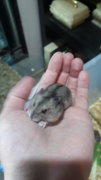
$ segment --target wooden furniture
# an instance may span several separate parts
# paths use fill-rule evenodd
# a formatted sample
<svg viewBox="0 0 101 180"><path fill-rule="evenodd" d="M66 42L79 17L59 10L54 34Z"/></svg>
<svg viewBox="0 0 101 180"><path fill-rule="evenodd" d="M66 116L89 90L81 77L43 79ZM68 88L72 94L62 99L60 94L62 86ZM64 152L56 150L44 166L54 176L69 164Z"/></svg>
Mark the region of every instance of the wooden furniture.
<svg viewBox="0 0 101 180"><path fill-rule="evenodd" d="M55 19L51 13L49 11L49 7L52 1L53 0L43 0L41 1L39 0L39 11L40 17L41 31L43 47L50 42L60 38L62 38L66 39L66 46L68 46L75 55L81 57L84 61L85 62L89 61L89 60L98 55L101 51L100 47L101 45L101 29L99 28L91 22L92 16L92 12L96 7L96 3L100 2L98 1L100 0L81 0L81 2L82 2L88 6L90 10L90 17L82 24L71 30L66 27L61 23Z"/></svg>

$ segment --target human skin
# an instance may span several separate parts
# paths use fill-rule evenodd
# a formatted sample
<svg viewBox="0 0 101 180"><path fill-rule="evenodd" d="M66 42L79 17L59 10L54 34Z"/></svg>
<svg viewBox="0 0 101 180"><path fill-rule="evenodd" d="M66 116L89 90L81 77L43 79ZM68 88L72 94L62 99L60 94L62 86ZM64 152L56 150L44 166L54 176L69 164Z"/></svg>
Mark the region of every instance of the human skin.
<svg viewBox="0 0 101 180"><path fill-rule="evenodd" d="M39 84L39 89L44 88L51 84L55 83L59 83L69 87L72 93L72 106L67 109L64 114L61 120L57 125L51 126L47 126L46 128L42 128L32 121L30 119L27 114L24 110L24 105L29 95L34 84L34 80L30 77L26 77L21 80L9 93L4 105L0 118L0 159L2 164L4 168L4 176L5 180L59 180L87 180L89 175L90 170L92 161L94 138L92 124L88 111L88 93L89 81L88 74L83 69L83 64L82 60L78 58L74 58L71 53L63 54L59 52L54 54L50 61L49 65L46 71L42 77Z"/></svg>

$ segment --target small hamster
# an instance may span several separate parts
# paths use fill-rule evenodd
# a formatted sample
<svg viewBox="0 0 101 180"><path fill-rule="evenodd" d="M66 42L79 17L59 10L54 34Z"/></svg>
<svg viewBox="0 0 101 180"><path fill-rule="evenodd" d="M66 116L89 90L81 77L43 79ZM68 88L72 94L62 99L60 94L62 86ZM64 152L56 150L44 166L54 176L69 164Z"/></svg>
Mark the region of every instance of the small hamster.
<svg viewBox="0 0 101 180"><path fill-rule="evenodd" d="M72 101L72 97L70 89L63 85L59 84L53 84L46 87L48 88L42 89L32 97L33 98L29 100L29 107L27 108L27 112L29 116L32 120L40 125L40 126L45 127L46 127L47 124L50 124L55 122L59 120L59 119L62 115L65 109L67 109L70 105L71 107Z"/></svg>

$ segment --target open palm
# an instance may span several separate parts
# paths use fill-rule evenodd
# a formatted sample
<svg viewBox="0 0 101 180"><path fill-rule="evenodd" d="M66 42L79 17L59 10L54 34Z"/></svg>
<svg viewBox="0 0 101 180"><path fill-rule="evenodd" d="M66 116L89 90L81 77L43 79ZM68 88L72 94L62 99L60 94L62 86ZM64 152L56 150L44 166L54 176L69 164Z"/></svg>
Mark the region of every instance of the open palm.
<svg viewBox="0 0 101 180"><path fill-rule="evenodd" d="M33 79L29 77L23 79L13 88L9 94L7 99L3 110L1 114L0 129L0 157L5 171L12 171L18 167L25 170L25 174L28 176L30 166L30 172L31 174L34 170L37 175L37 179L45 179L54 180L81 179L87 179L89 173L91 162L93 150L93 132L91 120L89 116L88 109L88 104L87 100L89 83L88 76L87 72L83 71L83 64L80 58L74 58L71 53L64 54L56 53L52 58L46 71L41 79L39 83L39 89L44 88L51 84L56 83L63 84L71 89L72 95L72 99L73 103L71 107L66 110L61 120L57 125L53 126L48 126L44 129L40 127L35 123L30 120L27 114L24 110L24 105L33 86Z"/></svg>

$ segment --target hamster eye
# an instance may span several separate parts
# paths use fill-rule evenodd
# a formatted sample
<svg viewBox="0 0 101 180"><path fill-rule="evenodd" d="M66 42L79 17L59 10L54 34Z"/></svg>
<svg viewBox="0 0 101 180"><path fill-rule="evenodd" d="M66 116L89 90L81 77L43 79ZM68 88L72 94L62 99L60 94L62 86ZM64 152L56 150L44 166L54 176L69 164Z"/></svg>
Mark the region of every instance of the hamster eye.
<svg viewBox="0 0 101 180"><path fill-rule="evenodd" d="M45 113L44 114L49 110L45 109L41 111L43 112L41 113Z"/></svg>

